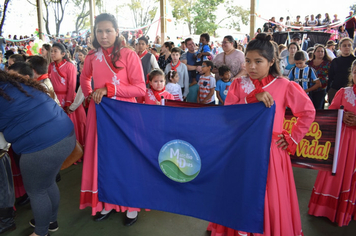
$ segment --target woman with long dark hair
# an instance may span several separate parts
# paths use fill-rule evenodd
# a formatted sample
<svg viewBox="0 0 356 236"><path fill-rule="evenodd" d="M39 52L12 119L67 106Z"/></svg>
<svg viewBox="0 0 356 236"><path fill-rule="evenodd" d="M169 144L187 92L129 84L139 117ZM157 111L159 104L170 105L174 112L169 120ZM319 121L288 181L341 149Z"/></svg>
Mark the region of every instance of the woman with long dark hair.
<svg viewBox="0 0 356 236"><path fill-rule="evenodd" d="M314 69L321 83L321 87L311 92L310 95L312 101L314 105L315 109L324 109L326 92L326 89L328 81L328 75L332 59L327 55L326 48L322 45L318 45L314 47L313 55L312 60L311 60L307 62L308 66Z"/></svg>
<svg viewBox="0 0 356 236"><path fill-rule="evenodd" d="M310 201L308 206L309 208L308 214L321 217L326 217L331 221L337 223L338 227L347 226L351 220L356 220L356 208L355 204L356 198L356 184L355 186L356 175L355 171L356 167L356 148L355 144L356 134L356 108L355 104L356 98L356 60L352 63L348 86L342 88L337 92L329 109L339 109L341 105L344 106L345 111L343 116L338 163L335 177L330 171L319 171L313 189Z"/></svg>
<svg viewBox="0 0 356 236"><path fill-rule="evenodd" d="M164 71L165 71L166 65L172 62L171 52L172 48L172 43L170 42L166 42L162 45L161 50L161 54L158 59L158 64L161 70Z"/></svg>
<svg viewBox="0 0 356 236"><path fill-rule="evenodd" d="M129 48L122 46L119 37L119 32L118 25L114 16L110 14L104 13L97 16L95 20L93 46L95 49L89 52L85 60L80 79L82 89L85 96L90 99L87 122L86 139L86 145L84 151L84 157L82 179L80 203L80 209L91 206L95 221L100 221L107 218L111 212L115 211L121 212L127 211L125 225L132 225L137 219L137 213L140 209L127 206L120 206L99 201L98 196L98 161L97 126L95 104L99 104L104 96L113 99L131 102L136 102L135 97L140 97L145 96L146 88L141 61L137 54ZM94 82L94 91L91 86L91 81L92 77Z"/></svg>
<svg viewBox="0 0 356 236"><path fill-rule="evenodd" d="M57 217L59 202L59 190L55 182L56 176L59 171L64 160L68 157L75 147L76 139L72 122L61 108L57 105L53 99L46 94L44 87L34 80L30 80L16 74L10 74L0 71L0 130L4 135L5 139L12 144L13 151L21 155L20 160L20 168L23 180L24 186L29 197L34 218L30 222L35 228L31 236L47 236L49 228L52 230L58 230Z"/></svg>
<svg viewBox="0 0 356 236"><path fill-rule="evenodd" d="M308 131L310 126L314 120L315 114L315 110L312 103L307 95L299 85L280 76L279 60L277 56L277 45L272 43L270 35L261 33L247 45L245 55L246 69L249 76L238 78L232 82L227 96L225 101L225 105L252 103L259 102L263 102L266 107L270 107L275 103L276 108L275 113L269 163L265 196L264 215L264 236L295 236L302 235L302 229L297 196L289 153L295 153L297 145ZM247 235L251 236L256 234L248 233L234 230L214 223L210 223L207 229L212 231L212 236L224 235L227 236ZM298 122L294 124L290 131L290 133L283 129L284 118L286 107L290 108L295 116L298 117Z"/></svg>
<svg viewBox="0 0 356 236"><path fill-rule="evenodd" d="M51 55L51 45L49 44L43 44L42 47L41 51L41 55L47 60L48 65L52 62Z"/></svg>

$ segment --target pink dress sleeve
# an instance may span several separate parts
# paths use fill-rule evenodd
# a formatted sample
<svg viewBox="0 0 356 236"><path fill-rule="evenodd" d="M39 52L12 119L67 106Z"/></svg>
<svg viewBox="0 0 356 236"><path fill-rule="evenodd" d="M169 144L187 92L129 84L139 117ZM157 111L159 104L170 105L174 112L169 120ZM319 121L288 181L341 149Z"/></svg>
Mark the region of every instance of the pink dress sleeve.
<svg viewBox="0 0 356 236"><path fill-rule="evenodd" d="M127 77L128 83L126 84L121 83L119 86L116 86L116 92L115 89L115 85L109 83L105 83L108 90L108 97L112 97L115 96L124 98L128 98L145 96L146 88L142 66L140 59L134 51L129 51L125 59L126 63L126 67Z"/></svg>
<svg viewBox="0 0 356 236"><path fill-rule="evenodd" d="M52 68L52 64L51 62L48 66L48 78L51 78Z"/></svg>
<svg viewBox="0 0 356 236"><path fill-rule="evenodd" d="M145 97L147 96L141 96L136 98L138 104L139 103L143 103L141 104L145 103Z"/></svg>
<svg viewBox="0 0 356 236"><path fill-rule="evenodd" d="M70 63L67 68L67 90L65 106L64 107L70 106L73 103L75 96L76 80L77 72L76 68L72 63L68 62L66 63Z"/></svg>
<svg viewBox="0 0 356 236"><path fill-rule="evenodd" d="M87 57L85 59L81 75L80 76L80 83L82 90L83 93L85 97L88 97L89 95L92 91L91 83L92 73L93 69L91 59L92 58L91 53L94 53L91 51Z"/></svg>
<svg viewBox="0 0 356 236"><path fill-rule="evenodd" d="M225 105L229 105L238 104L240 101L239 93L240 89L240 82L239 84L238 79L235 79L230 86L229 89L227 96L225 100Z"/></svg>
<svg viewBox="0 0 356 236"><path fill-rule="evenodd" d="M344 93L345 93L345 89L343 88L341 88L336 94L331 104L328 109L339 109L342 104L343 106L342 102Z"/></svg>
<svg viewBox="0 0 356 236"><path fill-rule="evenodd" d="M293 115L297 117L297 122L293 125L291 133L291 137L295 144L298 144L303 138L308 131L310 126L314 120L316 112L312 102L302 88L298 84L294 82L290 82L287 87L286 95L286 102L285 106L291 108Z"/></svg>

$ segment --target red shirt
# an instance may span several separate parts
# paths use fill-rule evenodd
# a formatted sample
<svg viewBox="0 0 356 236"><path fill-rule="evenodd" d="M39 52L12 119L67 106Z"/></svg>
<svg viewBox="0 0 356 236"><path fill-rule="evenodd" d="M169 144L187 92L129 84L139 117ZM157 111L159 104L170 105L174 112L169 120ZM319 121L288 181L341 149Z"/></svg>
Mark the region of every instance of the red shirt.
<svg viewBox="0 0 356 236"><path fill-rule="evenodd" d="M349 19L346 23L345 29L346 28L347 29L351 29L356 27L356 22L355 17L353 17Z"/></svg>

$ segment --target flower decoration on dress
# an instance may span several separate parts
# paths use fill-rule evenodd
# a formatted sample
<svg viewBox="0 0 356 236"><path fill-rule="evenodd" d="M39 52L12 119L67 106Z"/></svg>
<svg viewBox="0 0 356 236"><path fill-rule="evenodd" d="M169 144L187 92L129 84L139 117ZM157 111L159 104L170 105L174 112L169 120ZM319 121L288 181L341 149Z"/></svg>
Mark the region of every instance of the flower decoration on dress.
<svg viewBox="0 0 356 236"><path fill-rule="evenodd" d="M241 82L242 88L246 94L248 94L252 92L255 88L255 87L250 78L246 77L241 77Z"/></svg>
<svg viewBox="0 0 356 236"><path fill-rule="evenodd" d="M61 78L61 82L64 86L65 85L67 84L64 82L66 82L64 78L62 76Z"/></svg>
<svg viewBox="0 0 356 236"><path fill-rule="evenodd" d="M102 49L100 47L96 53L95 52L96 60L100 60L98 61L102 62L104 54L103 53Z"/></svg>
<svg viewBox="0 0 356 236"><path fill-rule="evenodd" d="M151 89L149 89L148 92L149 99L153 101L156 101L156 98L153 93Z"/></svg>
<svg viewBox="0 0 356 236"><path fill-rule="evenodd" d="M348 102L354 106L355 106L355 103L356 97L353 91L353 88L351 87L347 87L349 88L345 88L345 98L347 101Z"/></svg>

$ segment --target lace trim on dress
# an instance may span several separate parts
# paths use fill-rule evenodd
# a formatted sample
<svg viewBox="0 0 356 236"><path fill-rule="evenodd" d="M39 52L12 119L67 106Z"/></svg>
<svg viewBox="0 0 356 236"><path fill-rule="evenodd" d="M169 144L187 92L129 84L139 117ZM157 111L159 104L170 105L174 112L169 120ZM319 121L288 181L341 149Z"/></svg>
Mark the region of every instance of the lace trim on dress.
<svg viewBox="0 0 356 236"><path fill-rule="evenodd" d="M255 88L254 84L252 82L249 77L241 77L241 82L242 88L246 94L248 94L252 92Z"/></svg>
<svg viewBox="0 0 356 236"><path fill-rule="evenodd" d="M345 88L345 98L347 101L348 102L351 104L353 105L351 106L355 106L355 102L356 98L354 91L353 93L353 88L351 87L347 87L349 88Z"/></svg>
<svg viewBox="0 0 356 236"><path fill-rule="evenodd" d="M152 101L156 101L156 98L151 89L148 89L148 95L150 100Z"/></svg>
<svg viewBox="0 0 356 236"><path fill-rule="evenodd" d="M100 60L98 61L102 62L104 56L103 52L101 48L100 47L96 53L95 52L96 60Z"/></svg>

